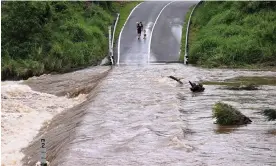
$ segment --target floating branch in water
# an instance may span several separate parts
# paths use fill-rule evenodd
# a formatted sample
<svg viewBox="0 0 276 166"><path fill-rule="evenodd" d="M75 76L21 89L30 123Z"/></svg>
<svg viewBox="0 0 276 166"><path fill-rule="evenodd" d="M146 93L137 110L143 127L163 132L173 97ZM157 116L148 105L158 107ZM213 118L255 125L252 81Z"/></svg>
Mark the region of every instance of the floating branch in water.
<svg viewBox="0 0 276 166"><path fill-rule="evenodd" d="M176 81L181 84L183 84L183 82L181 81L179 81L181 80L173 76L170 76L168 77Z"/></svg>
<svg viewBox="0 0 276 166"><path fill-rule="evenodd" d="M213 115L213 118L216 118L217 121L216 122L221 125L239 125L248 124L252 122L251 119L242 114L242 113L235 108L228 104L226 104L222 102L217 102L213 107L212 111Z"/></svg>
<svg viewBox="0 0 276 166"><path fill-rule="evenodd" d="M192 83L190 80L189 82L192 87L192 88L189 89L193 92L203 92L205 89L202 84L198 83L200 84Z"/></svg>

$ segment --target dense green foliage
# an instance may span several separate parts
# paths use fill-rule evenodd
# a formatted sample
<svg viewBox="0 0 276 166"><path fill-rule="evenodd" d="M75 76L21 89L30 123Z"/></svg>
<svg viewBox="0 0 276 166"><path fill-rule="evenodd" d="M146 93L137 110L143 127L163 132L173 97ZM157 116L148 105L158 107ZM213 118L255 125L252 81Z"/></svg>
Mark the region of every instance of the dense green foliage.
<svg viewBox="0 0 276 166"><path fill-rule="evenodd" d="M217 102L213 107L212 111L213 115L213 118L216 118L218 124L223 125L237 125L249 123L251 121L246 117L242 114L242 113L232 106L224 103L222 102Z"/></svg>
<svg viewBox="0 0 276 166"><path fill-rule="evenodd" d="M194 15L193 13L191 28L192 37L189 41L190 45L189 54L189 63L212 67L226 66L231 67L240 67L248 65L276 66L276 2L260 1L229 1L213 2L204 2L196 9Z"/></svg>
<svg viewBox="0 0 276 166"><path fill-rule="evenodd" d="M108 26L111 25L113 20L112 15L114 8L113 2L106 2L102 1L98 2L67 2L63 1L59 2L46 2L2 2L2 43L1 50L2 59L1 64L2 80L6 79L25 78L35 75L39 75L43 73L56 72L62 72L69 71L75 68L83 67L91 65L96 65L103 57L107 55L108 47Z"/></svg>

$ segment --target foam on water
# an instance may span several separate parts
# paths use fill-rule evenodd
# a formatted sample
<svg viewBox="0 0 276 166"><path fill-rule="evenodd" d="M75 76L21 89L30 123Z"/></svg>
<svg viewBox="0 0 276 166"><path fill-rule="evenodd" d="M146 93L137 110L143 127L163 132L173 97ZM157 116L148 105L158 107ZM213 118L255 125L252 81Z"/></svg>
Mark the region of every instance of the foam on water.
<svg viewBox="0 0 276 166"><path fill-rule="evenodd" d="M33 91L29 86L22 84L22 81L8 81L2 82L1 89L1 100L2 98L1 107L1 115L2 119L1 128L2 133L1 138L1 146L2 166L19 166L23 164L19 161L25 156L19 151L23 148L27 146L33 139L37 134L42 126L50 121L52 117L58 113L79 103L85 100L85 95L80 95L76 98L69 99L65 97L58 97L54 95Z"/></svg>

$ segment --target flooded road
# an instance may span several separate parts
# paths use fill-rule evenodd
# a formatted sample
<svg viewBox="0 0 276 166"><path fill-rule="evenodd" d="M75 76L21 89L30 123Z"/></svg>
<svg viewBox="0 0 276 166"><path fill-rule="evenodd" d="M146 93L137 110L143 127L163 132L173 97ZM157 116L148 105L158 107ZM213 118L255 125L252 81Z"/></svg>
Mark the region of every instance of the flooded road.
<svg viewBox="0 0 276 166"><path fill-rule="evenodd" d="M58 118L64 126L68 120L71 125L72 121L69 120L70 115L78 113L78 110L70 113L71 109L75 110L94 93L90 93L96 88L98 83L107 75L111 68L107 66L103 66L101 67L94 67L65 74L47 75L43 75L39 77L33 77L24 81L2 81L1 84L1 162L2 166L22 166L21 160L24 156L21 150L29 145L33 140L35 141L34 137L38 135L40 132L45 130L41 127L47 128L48 124L52 124L52 118L57 115L61 115ZM30 152L37 156L33 158L34 162L39 161L39 146L35 145L35 149ZM55 143L53 146L59 147L60 145L55 135L50 133L50 140ZM47 140L47 148L51 148L51 142ZM63 132L56 132L59 136ZM36 165L34 163L26 165ZM63 121L62 117L67 118ZM66 116L62 116L64 112ZM56 122L54 124L57 128ZM75 115L76 120L78 120Z"/></svg>
<svg viewBox="0 0 276 166"><path fill-rule="evenodd" d="M174 1L165 8L164 9L160 15L160 16L157 21L152 35L152 39L150 45L150 62L177 62L179 61L180 51L182 32L182 26L184 25L185 19L186 14L191 6L197 3L196 1Z"/></svg>
<svg viewBox="0 0 276 166"><path fill-rule="evenodd" d="M182 26L184 23L185 16L191 6L197 3L197 1L183 1L179 2L175 1L145 1L139 5L134 9L126 23L123 29L119 38L118 47L118 56L115 61L119 64L145 64L155 62L174 62L179 60L180 47L181 43ZM137 38L136 23L142 21L143 25L146 32L147 38L139 40Z"/></svg>
<svg viewBox="0 0 276 166"><path fill-rule="evenodd" d="M217 69L209 70L186 66L179 64L165 65L123 66L115 68L103 82L95 98L88 103L85 115L77 127L75 136L70 141L69 145L65 147L62 154L51 163L55 165L80 165L84 166L93 165L197 165L276 165L276 149L275 122L268 122L258 112L267 107L275 107L276 95L276 86L262 86L260 90L254 91L234 91L221 89L220 86L205 85L205 93L192 94L189 90L188 80L193 81L218 81L238 76L275 76L275 72L256 72L233 70L221 70ZM222 128L213 123L211 107L217 101L222 101L234 105L244 114L252 119L253 123L246 126ZM185 84L181 86L173 80L166 77L170 75L180 77Z"/></svg>
<svg viewBox="0 0 276 166"><path fill-rule="evenodd" d="M42 78L37 81L29 82L33 89L57 95L63 95L72 92L71 97L89 91L87 100L81 104L72 108L57 116L53 120L47 127L43 129L30 146L24 150L24 166L34 165L39 159L39 138L45 138L47 142L47 160L54 166L129 165L139 166L144 165L169 165L173 166L194 165L242 165L276 165L276 127L275 122L268 122L259 112L265 108L275 108L276 94L276 83L262 86L260 90L254 91L236 91L224 89L219 85L205 85L205 92L194 94L190 91L189 81L196 81L215 82L242 76L259 76L276 77L276 72L264 71L255 71L220 69L203 69L181 64L152 64L148 62L173 61L179 56L181 25L185 16L180 16L182 8L186 11L192 3L183 4L166 2L143 2L133 13L123 31L119 47L117 62L121 65L115 67L103 77L94 77L84 78L91 71L75 74L72 80L66 76L59 80L60 76L55 79L57 82ZM219 100L233 105L252 120L252 124L236 127L221 127L213 123L212 114L212 106ZM135 32L133 29L137 19L145 22L146 32L150 34L156 21L156 29L151 44L149 39L137 41ZM179 78L185 83L181 87L177 82L167 77L171 75ZM168 14L179 18L175 20L169 21ZM159 41L165 41L167 36L171 44L165 44ZM162 25L162 20L166 22L168 26ZM97 80L97 85L89 81ZM162 32L166 32L167 35L162 36ZM160 16L161 23L156 19ZM79 90L79 86L85 87ZM82 82L78 80L85 78ZM100 66L98 71L102 71ZM86 85L90 86L86 89Z"/></svg>

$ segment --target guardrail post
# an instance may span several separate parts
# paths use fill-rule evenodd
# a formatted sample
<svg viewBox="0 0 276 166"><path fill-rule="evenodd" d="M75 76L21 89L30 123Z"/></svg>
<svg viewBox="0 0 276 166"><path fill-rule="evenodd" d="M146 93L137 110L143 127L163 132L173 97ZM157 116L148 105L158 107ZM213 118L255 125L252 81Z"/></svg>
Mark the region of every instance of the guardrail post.
<svg viewBox="0 0 276 166"><path fill-rule="evenodd" d="M111 26L108 27L109 33L109 54L112 65L114 64L113 59L113 51L112 44L111 31Z"/></svg>

